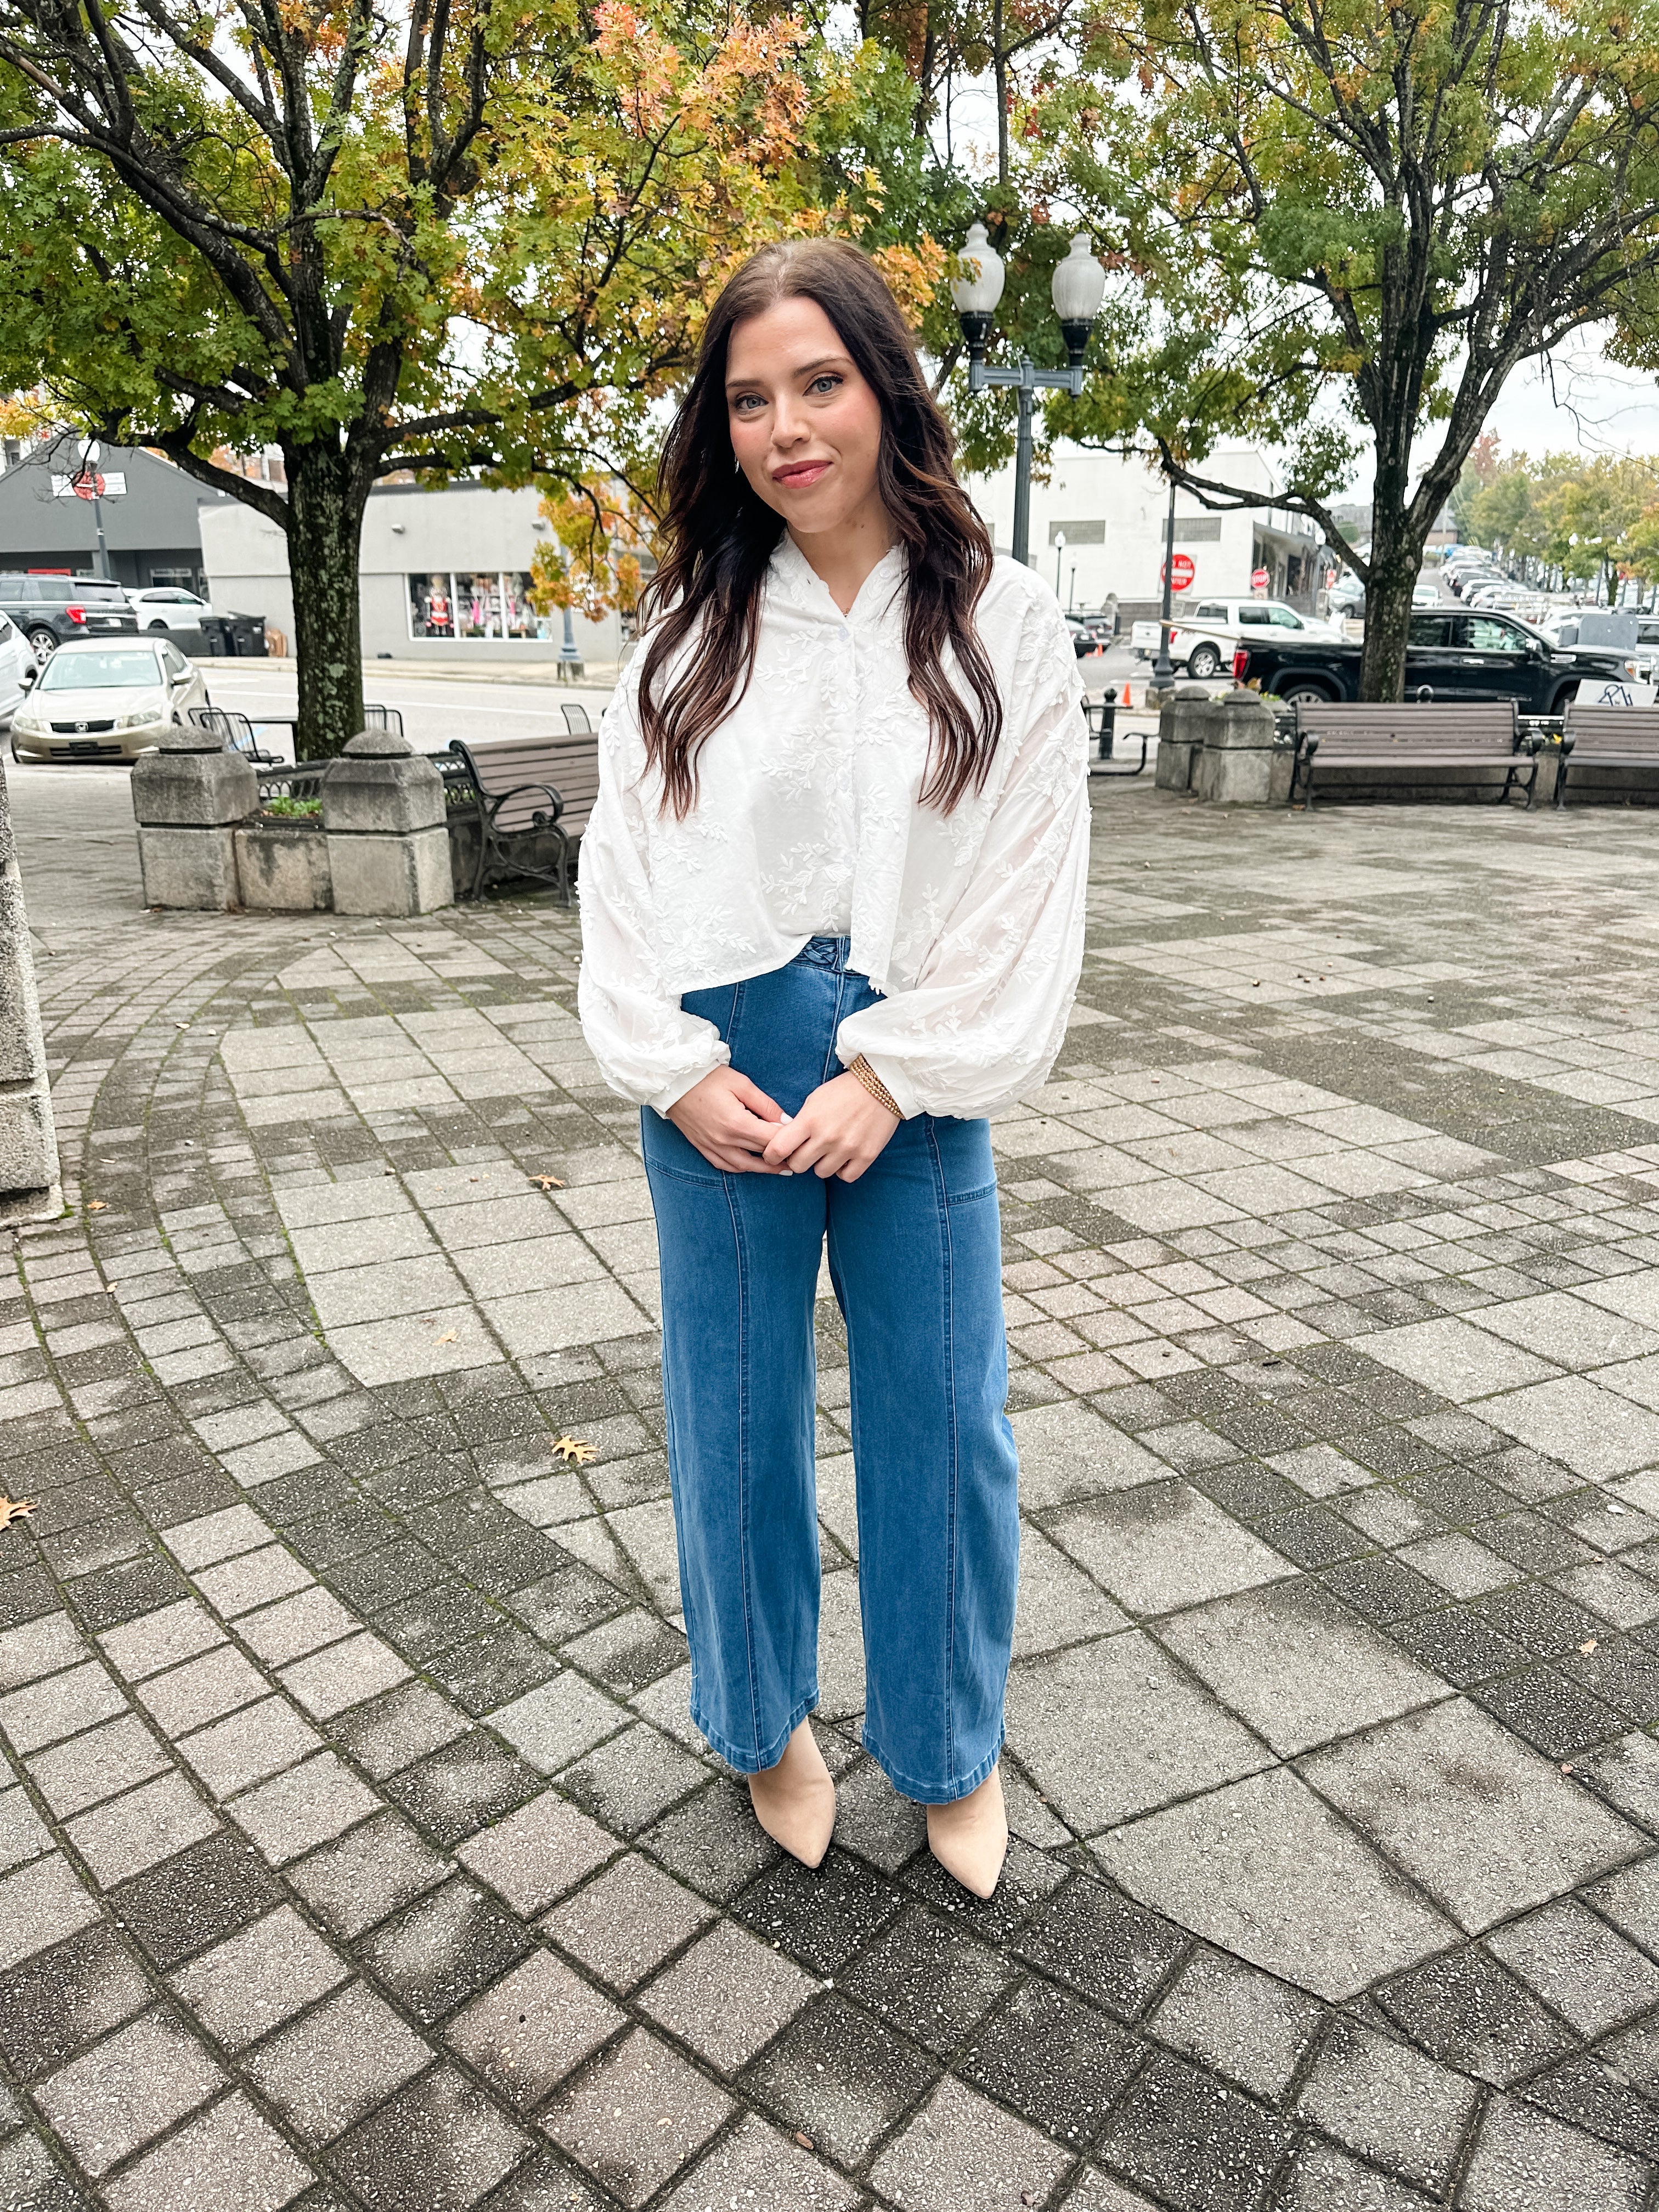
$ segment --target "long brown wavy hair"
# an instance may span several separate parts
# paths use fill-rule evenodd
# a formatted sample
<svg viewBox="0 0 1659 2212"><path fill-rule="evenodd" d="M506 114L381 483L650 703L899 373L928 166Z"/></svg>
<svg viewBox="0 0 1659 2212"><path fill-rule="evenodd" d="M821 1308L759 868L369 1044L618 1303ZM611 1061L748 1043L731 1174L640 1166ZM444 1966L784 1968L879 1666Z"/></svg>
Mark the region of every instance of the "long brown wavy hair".
<svg viewBox="0 0 1659 2212"><path fill-rule="evenodd" d="M1002 708L991 665L975 625L975 611L992 574L993 543L953 474L953 435L923 380L911 337L891 294L871 260L844 240L776 242L760 250L728 280L708 318L691 384L665 442L660 475L663 555L643 608L650 624L638 702L647 757L661 775L664 805L683 818L695 803L699 749L745 692L753 671L763 578L785 525L735 465L725 386L731 334L736 325L787 298L807 298L820 306L879 401L882 422L876 481L906 562L904 636L911 693L927 710L933 743L921 800L949 812L969 788L982 788L1002 728ZM693 635L698 645L665 692L662 679L678 648ZM946 670L948 649L974 704Z"/></svg>

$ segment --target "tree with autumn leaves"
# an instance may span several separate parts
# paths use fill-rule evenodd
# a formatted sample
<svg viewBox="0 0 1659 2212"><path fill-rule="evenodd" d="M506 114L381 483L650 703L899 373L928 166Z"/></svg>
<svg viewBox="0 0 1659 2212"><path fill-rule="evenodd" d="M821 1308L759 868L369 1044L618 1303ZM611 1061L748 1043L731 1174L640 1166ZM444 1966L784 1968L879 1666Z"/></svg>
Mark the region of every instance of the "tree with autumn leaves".
<svg viewBox="0 0 1659 2212"><path fill-rule="evenodd" d="M1137 441L1156 453L1167 474L1215 507L1267 503L1207 465L1218 445L1243 441L1279 449L1284 483L1271 502L1308 515L1368 586L1362 696L1400 697L1412 595L1425 543L1504 386L1516 369L1588 325L1639 322L1659 268L1659 8L1655 0L1596 0L1522 9L1498 0L1138 0L1127 9L1096 8L1074 67L1054 70L1031 104L1030 119L1050 193L1091 215L1141 280L1121 302L1115 359L1081 399L1052 405L1049 428L1089 442ZM1363 547L1335 520L1334 501L1356 478L1370 480L1370 537Z"/></svg>
<svg viewBox="0 0 1659 2212"><path fill-rule="evenodd" d="M1047 280L1079 216L1116 270L1082 398L1048 404L1048 434L1143 450L1212 506L1258 501L1207 465L1224 441L1277 446L1285 457L1281 503L1310 515L1369 585L1364 692L1398 696L1411 589L1425 540L1509 374L1572 331L1612 320L1633 360L1659 343L1659 0L1595 0L1515 15L1498 0L860 0L855 41L806 20L692 0L0 0L0 389L40 386L55 418L112 441L151 446L283 529L294 586L303 755L335 751L362 720L356 548L373 485L400 471L541 485L554 527L537 573L544 605L627 604L638 594L665 403L688 372L703 312L727 270L763 238L830 229L874 251L912 313L972 467L995 466L1009 448L1007 393L966 394L947 284L951 251L978 214L1008 263L1003 340L1058 362ZM1359 548L1335 523L1334 498L1369 473L1373 536ZM281 448L285 489L221 467L215 453ZM990 142L964 143L960 94L972 79L994 88Z"/></svg>
<svg viewBox="0 0 1659 2212"><path fill-rule="evenodd" d="M362 722L357 552L364 505L375 483L398 471L490 469L503 481L582 481L644 433L651 404L688 367L703 301L734 259L795 219L802 198L794 167L805 102L801 28L644 0L0 0L0 387L40 386L57 416L111 441L158 448L198 479L256 508L285 532L294 591L302 757L335 752ZM224 470L215 452L281 449L286 490Z"/></svg>

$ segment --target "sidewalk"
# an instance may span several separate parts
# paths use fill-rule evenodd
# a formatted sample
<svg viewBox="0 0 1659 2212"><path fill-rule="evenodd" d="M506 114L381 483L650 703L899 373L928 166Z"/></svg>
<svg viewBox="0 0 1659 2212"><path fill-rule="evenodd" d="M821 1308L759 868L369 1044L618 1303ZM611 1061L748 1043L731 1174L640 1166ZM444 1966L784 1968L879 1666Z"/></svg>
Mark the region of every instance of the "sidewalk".
<svg viewBox="0 0 1659 2212"><path fill-rule="evenodd" d="M532 897L398 923L145 915L133 902L123 776L13 774L73 1217L0 1245L0 1494L39 1501L0 1546L0 2207L135 2212L1635 2212L1659 2180L1659 1032L1652 965L1655 822L1641 812L1328 808L1313 817L1194 809L1139 781L1097 784L1092 923L1081 998L1055 1079L997 1126L1025 1530L1006 1774L1016 1844L989 1906L953 1888L858 1741L862 1687L844 1338L819 1305L823 1747L841 1781L837 1844L816 1878L781 1860L690 1726L657 1365L653 1239L633 1113L599 1085L574 1019L575 919Z"/></svg>

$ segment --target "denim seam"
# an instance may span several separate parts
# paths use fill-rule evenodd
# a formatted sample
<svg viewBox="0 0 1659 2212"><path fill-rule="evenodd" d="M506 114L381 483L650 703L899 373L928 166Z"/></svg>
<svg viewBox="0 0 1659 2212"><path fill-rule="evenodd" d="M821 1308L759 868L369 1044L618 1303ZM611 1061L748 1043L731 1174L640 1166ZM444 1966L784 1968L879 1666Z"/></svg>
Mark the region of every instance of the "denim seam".
<svg viewBox="0 0 1659 2212"><path fill-rule="evenodd" d="M933 1117L923 1116L923 1125L934 1176L943 1248L944 1280L942 1332L949 1413L947 1552L949 1574L946 1613L945 1701L945 1764L947 1773L955 1766L954 1698L955 1684L954 1650L958 1572L957 1540L959 1473L959 1424L957 1407L953 1333L954 1275L949 1199Z"/></svg>
<svg viewBox="0 0 1659 2212"><path fill-rule="evenodd" d="M963 1777L951 1776L941 1783L908 1775L890 1759L866 1723L861 1733L861 1742L900 1795L922 1804L953 1802L973 1791L996 1767L1006 1737L1004 1729L999 1726L995 1743L983 1759Z"/></svg>
<svg viewBox="0 0 1659 2212"><path fill-rule="evenodd" d="M732 1176L722 1176L737 1249L739 1286L738 1305L738 1543L747 1668L750 1700L752 1739L759 1745L761 1731L753 1621L752 1569L750 1534L750 1343L749 1308L750 1291L750 1258Z"/></svg>
<svg viewBox="0 0 1659 2212"><path fill-rule="evenodd" d="M828 1030L828 1038L819 1084L825 1083L831 1079L832 1068L837 1064L834 1042L839 1028L847 986L847 971L842 968L836 971L836 987L835 1006Z"/></svg>
<svg viewBox="0 0 1659 2212"><path fill-rule="evenodd" d="M721 1171L714 1170L704 1176L683 1169L678 1169L656 1160L652 1164L650 1172L653 1176L660 1176L704 1191L711 1191L722 1183Z"/></svg>
<svg viewBox="0 0 1659 2212"><path fill-rule="evenodd" d="M752 1752L708 1727L695 1703L691 1707L690 1717L713 1751L736 1771L745 1775L765 1771L777 1764L799 1723L817 1710L821 1698L816 1677L810 1690L791 1710L781 1730L768 1744L757 1743Z"/></svg>

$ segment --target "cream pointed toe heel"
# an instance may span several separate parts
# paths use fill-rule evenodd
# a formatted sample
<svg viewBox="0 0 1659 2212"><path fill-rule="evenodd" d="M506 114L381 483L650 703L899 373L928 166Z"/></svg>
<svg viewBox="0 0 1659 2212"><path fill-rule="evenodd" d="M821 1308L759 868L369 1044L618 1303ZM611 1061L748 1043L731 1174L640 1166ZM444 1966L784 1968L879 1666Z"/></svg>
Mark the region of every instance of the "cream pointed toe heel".
<svg viewBox="0 0 1659 2212"><path fill-rule="evenodd" d="M1007 1850L1009 1836L999 1771L995 1770L969 1795L947 1804L926 1807L929 1849L937 1860L961 1885L982 1899L989 1899L995 1889Z"/></svg>
<svg viewBox="0 0 1659 2212"><path fill-rule="evenodd" d="M761 1826L791 1856L811 1869L819 1866L829 1847L835 1825L836 1799L833 1781L808 1722L803 1721L793 1734L781 1759L774 1766L748 1778L753 1808Z"/></svg>

